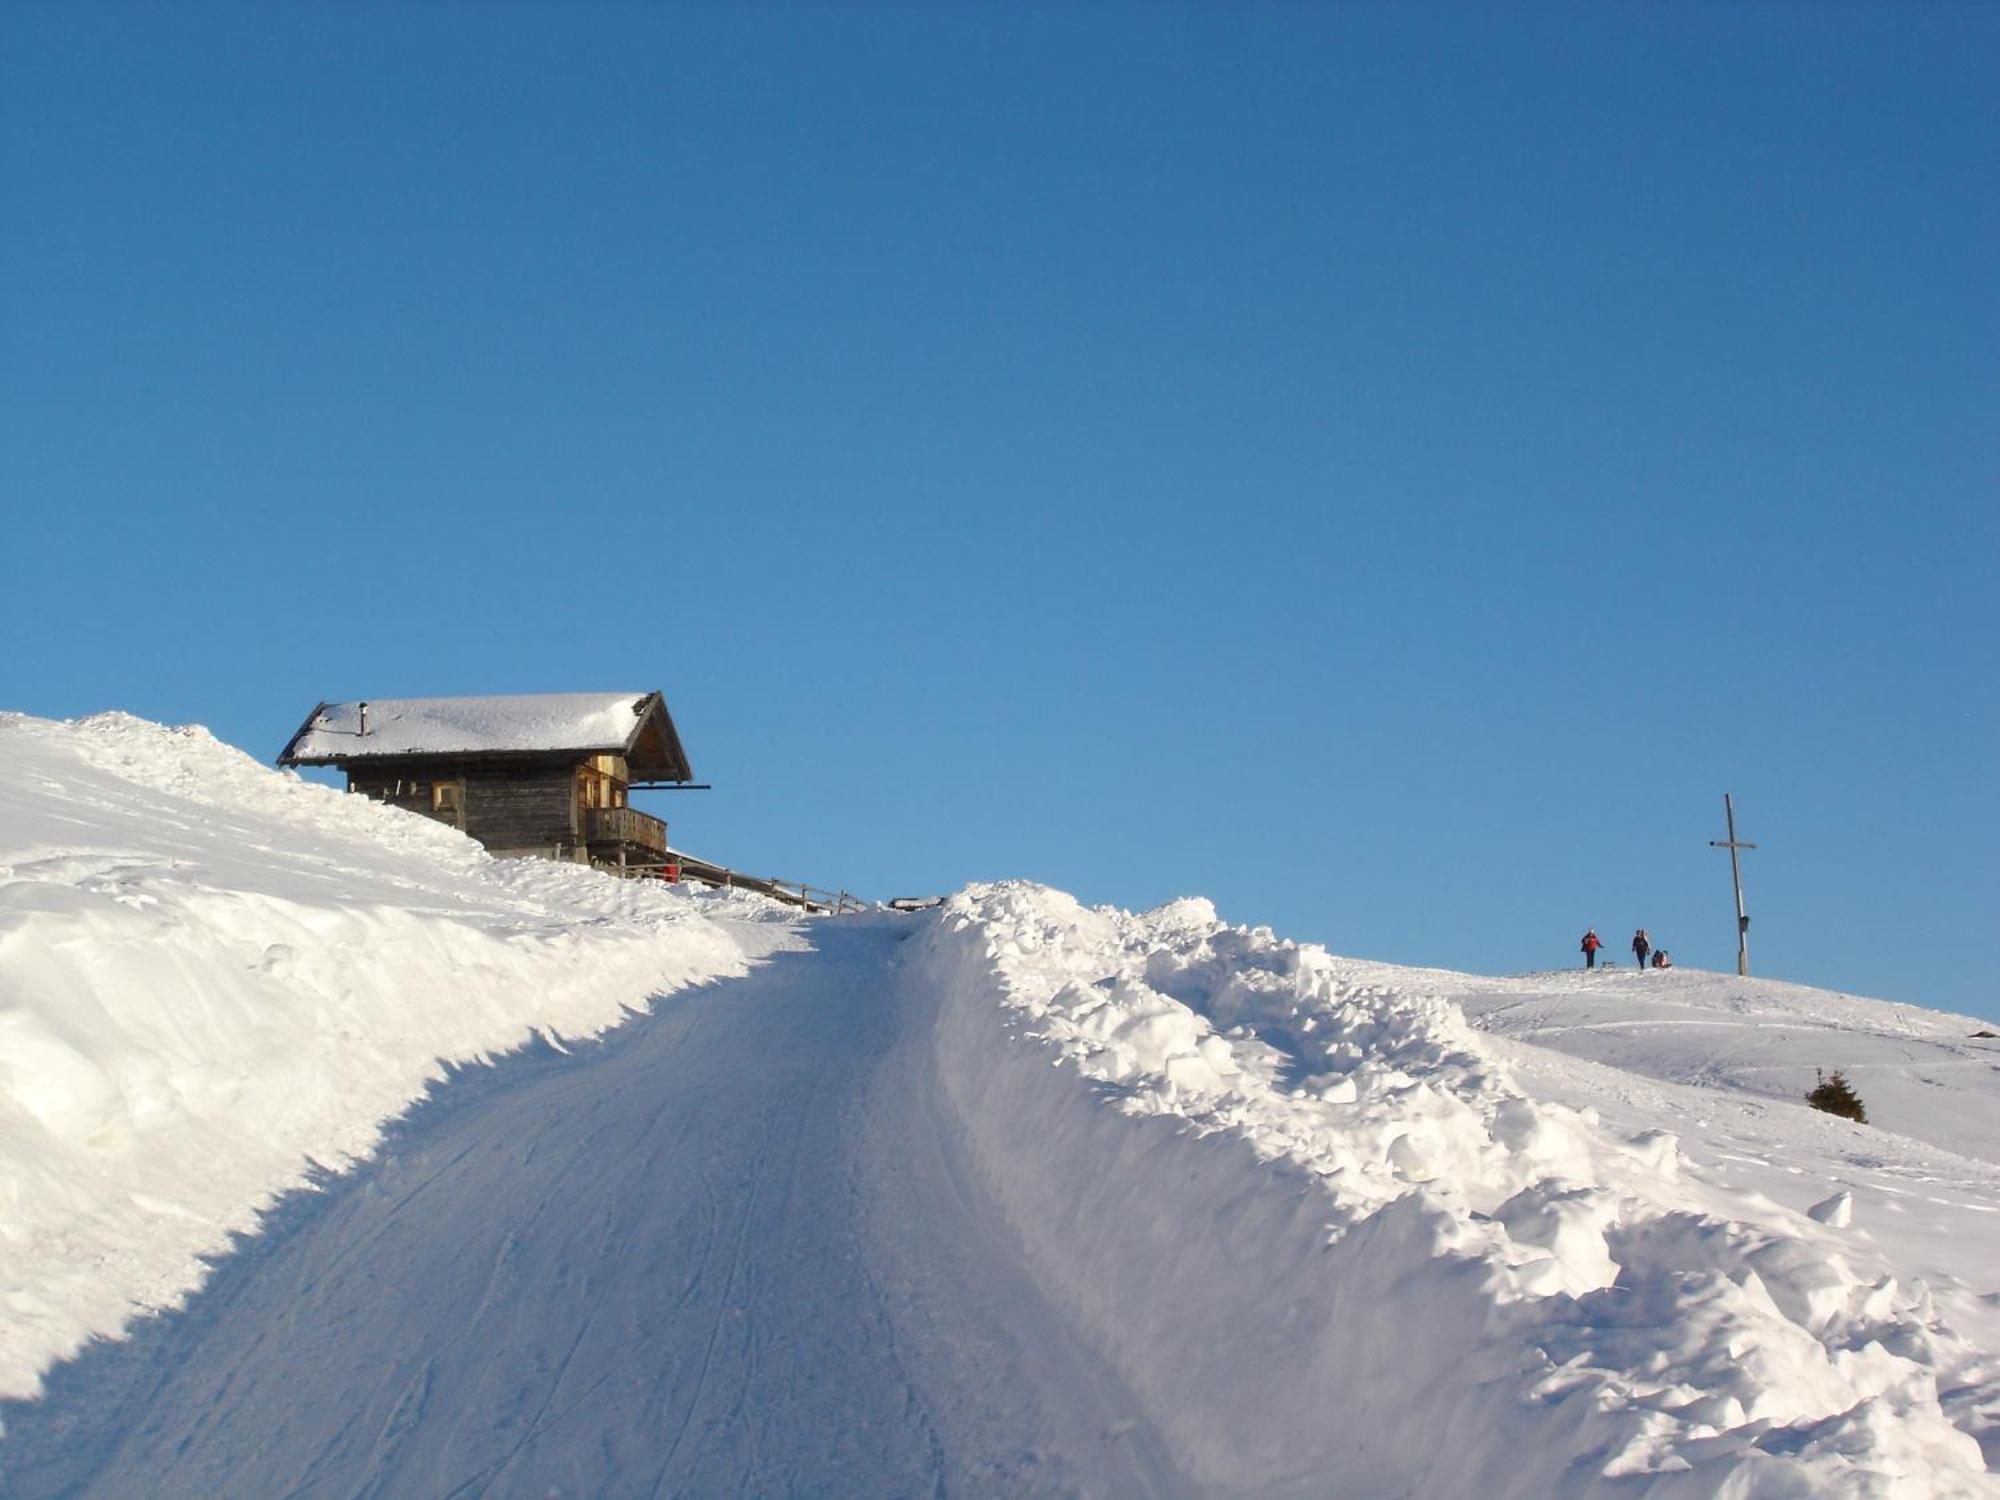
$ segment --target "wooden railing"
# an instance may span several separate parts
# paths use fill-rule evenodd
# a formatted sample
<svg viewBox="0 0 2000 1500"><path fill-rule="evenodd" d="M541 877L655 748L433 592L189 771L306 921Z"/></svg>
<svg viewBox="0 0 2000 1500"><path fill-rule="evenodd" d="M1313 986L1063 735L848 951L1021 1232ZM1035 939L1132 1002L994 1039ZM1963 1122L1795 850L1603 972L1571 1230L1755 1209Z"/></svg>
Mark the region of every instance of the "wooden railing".
<svg viewBox="0 0 2000 1500"><path fill-rule="evenodd" d="M808 912L836 915L869 911L870 902L843 890L837 891L771 877L755 877L669 848L661 861L628 861L615 872L630 877L669 875L673 878L697 881L707 885L753 891L799 907Z"/></svg>
<svg viewBox="0 0 2000 1500"><path fill-rule="evenodd" d="M586 837L588 843L613 842L633 845L663 856L667 850L667 825L660 820L630 808L587 808Z"/></svg>

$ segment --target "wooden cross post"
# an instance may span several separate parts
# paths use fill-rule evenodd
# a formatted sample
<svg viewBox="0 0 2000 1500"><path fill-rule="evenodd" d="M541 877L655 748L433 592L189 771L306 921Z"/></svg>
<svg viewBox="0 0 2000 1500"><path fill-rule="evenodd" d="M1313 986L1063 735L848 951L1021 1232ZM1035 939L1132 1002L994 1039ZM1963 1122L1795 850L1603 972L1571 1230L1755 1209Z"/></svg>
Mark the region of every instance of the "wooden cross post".
<svg viewBox="0 0 2000 1500"><path fill-rule="evenodd" d="M1730 852L1737 916L1738 946L1738 974L1747 977L1749 973L1747 939L1749 920L1745 908L1738 850L1758 848L1757 844L1739 841L1736 837L1732 800L1730 794L1725 793L1725 807L1728 835L1727 841L1710 841L1712 847L1727 848Z"/></svg>

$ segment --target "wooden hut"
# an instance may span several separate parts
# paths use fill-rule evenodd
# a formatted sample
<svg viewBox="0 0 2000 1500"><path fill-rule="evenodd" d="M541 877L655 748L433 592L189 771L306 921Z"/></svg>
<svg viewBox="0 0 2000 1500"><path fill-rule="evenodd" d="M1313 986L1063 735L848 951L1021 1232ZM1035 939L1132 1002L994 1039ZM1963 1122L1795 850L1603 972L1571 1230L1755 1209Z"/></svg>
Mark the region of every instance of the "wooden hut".
<svg viewBox="0 0 2000 1500"><path fill-rule="evenodd" d="M556 694L465 698L391 699L319 704L277 757L280 766L334 766L346 771L349 790L438 820L467 833L496 854L546 857L616 867L663 864L668 858L667 824L627 805L632 787L687 786L694 776L661 693Z"/></svg>

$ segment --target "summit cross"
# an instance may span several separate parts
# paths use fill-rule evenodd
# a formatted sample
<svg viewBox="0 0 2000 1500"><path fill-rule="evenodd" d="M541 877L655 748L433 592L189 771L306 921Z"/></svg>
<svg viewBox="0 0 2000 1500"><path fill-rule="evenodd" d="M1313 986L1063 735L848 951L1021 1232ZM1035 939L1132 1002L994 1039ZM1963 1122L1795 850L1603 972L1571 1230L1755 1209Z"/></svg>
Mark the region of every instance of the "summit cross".
<svg viewBox="0 0 2000 1500"><path fill-rule="evenodd" d="M1734 821L1733 802L1729 793L1724 794L1728 838L1724 841L1710 840L1711 847L1726 848L1730 853L1737 917L1738 951L1738 974L1747 977L1749 973L1747 938L1750 921L1745 909L1741 875L1739 850L1758 848L1755 843L1743 842L1737 839Z"/></svg>

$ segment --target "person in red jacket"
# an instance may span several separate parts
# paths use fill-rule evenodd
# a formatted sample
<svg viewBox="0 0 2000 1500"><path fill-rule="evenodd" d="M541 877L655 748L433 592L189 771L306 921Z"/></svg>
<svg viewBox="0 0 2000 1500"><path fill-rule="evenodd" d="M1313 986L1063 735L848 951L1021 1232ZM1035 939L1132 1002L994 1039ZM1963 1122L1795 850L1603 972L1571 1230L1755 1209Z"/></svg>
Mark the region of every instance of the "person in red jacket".
<svg viewBox="0 0 2000 1500"><path fill-rule="evenodd" d="M1584 954L1586 968L1591 969L1595 967L1596 954L1603 945L1601 940L1593 929L1588 929L1581 942L1581 950Z"/></svg>

